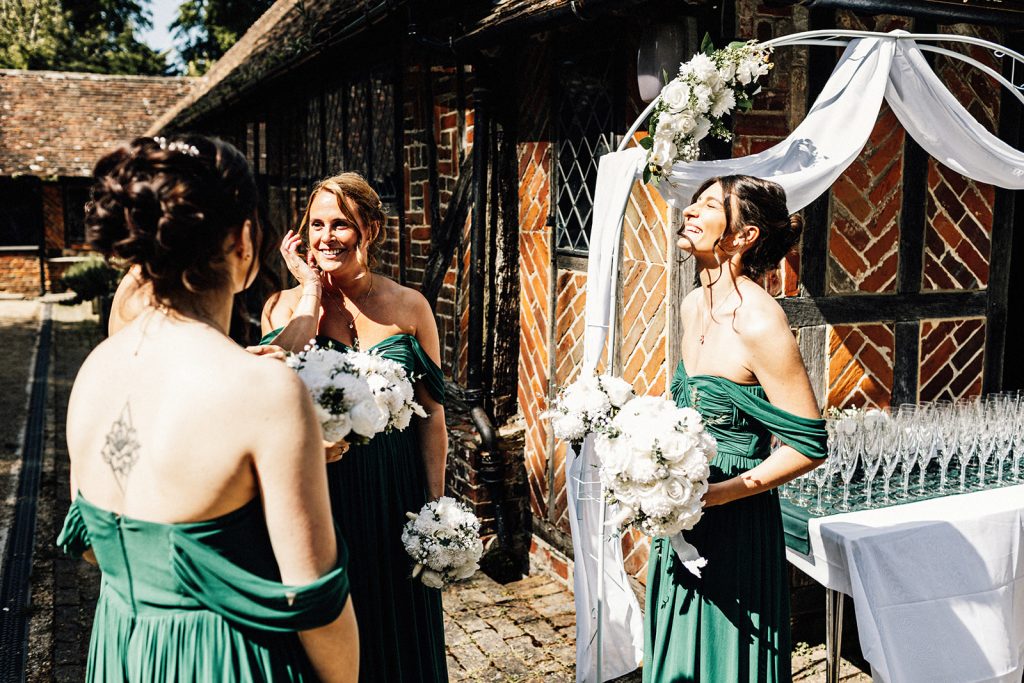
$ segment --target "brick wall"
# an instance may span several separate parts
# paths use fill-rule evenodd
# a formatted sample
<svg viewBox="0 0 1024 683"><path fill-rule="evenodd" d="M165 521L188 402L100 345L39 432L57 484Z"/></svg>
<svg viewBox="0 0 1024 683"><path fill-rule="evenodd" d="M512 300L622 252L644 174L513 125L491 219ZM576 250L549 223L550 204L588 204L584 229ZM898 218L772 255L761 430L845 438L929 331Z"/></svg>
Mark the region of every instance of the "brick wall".
<svg viewBox="0 0 1024 683"><path fill-rule="evenodd" d="M0 270L3 274L0 284L0 292L28 296L37 296L40 292L40 276L39 259L36 254L10 253L0 253Z"/></svg>
<svg viewBox="0 0 1024 683"><path fill-rule="evenodd" d="M549 182L553 138L547 124L551 106L541 88L525 91L520 104L520 209L521 331L519 406L525 422L525 461L535 531L545 538L534 550L549 564L552 549L571 557L566 506L565 447L553 440L539 414L546 406L551 385L564 385L575 377L581 366L585 272L561 268L552 271ZM889 108L884 105L864 151L834 185L829 203L826 295L852 295L896 292L905 135ZM642 393L664 394L674 366L669 349L670 259L674 249L666 208L654 190L637 184L630 197L624 225L621 272L619 371ZM923 275L926 290L985 288L993 202L993 189L970 182L933 161L928 166L927 235ZM825 380L827 405L889 405L894 384L895 331L889 322L826 326ZM920 335L920 399L951 398L980 393L984 355L985 319L923 320ZM750 113L735 117L734 157L761 151L781 141L805 117L808 95L808 50L782 47L773 57L776 67ZM808 29L808 10L798 7L780 7L758 0L737 1L737 35L764 39ZM986 126L995 127L999 110L992 105L991 85L965 65L937 59L939 75ZM766 276L765 286L775 297L800 295L799 249ZM885 31L913 26L908 18L892 16L872 17L837 11L839 27ZM628 573L644 581L649 542L637 533L622 538ZM549 57L543 44L534 45L520 70L528 82L545 82ZM821 604L812 586L794 584L808 599L795 598L798 612ZM999 42L998 34L959 25L941 30L968 32Z"/></svg>

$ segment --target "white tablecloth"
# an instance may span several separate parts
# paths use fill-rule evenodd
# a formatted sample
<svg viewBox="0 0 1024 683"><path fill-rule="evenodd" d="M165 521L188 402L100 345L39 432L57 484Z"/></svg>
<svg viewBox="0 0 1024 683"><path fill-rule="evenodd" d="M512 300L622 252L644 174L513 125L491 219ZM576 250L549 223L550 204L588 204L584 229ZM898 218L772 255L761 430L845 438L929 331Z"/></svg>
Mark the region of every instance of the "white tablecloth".
<svg viewBox="0 0 1024 683"><path fill-rule="evenodd" d="M809 520L810 557L787 549L790 562L823 585L853 597L862 651L871 665L874 679L891 683L992 681L1020 683L1024 672L1024 486L1015 486Z"/></svg>

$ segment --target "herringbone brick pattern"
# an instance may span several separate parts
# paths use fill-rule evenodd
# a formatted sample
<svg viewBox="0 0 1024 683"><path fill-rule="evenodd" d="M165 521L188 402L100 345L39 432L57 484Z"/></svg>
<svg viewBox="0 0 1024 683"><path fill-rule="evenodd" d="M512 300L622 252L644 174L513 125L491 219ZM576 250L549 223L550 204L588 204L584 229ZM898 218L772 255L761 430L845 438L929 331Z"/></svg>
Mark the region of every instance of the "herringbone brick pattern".
<svg viewBox="0 0 1024 683"><path fill-rule="evenodd" d="M974 182L930 158L926 212L927 218L924 263L924 290L978 289L987 287L988 281L994 190L992 186ZM940 55L936 58L935 69L941 80L978 121L992 132L996 130L999 113L999 98L992 95L999 87L978 69L963 62ZM956 32L999 41L998 31L989 27L957 25ZM1000 66L990 53L972 47L969 51L971 57L998 70Z"/></svg>
<svg viewBox="0 0 1024 683"><path fill-rule="evenodd" d="M623 551L624 565L627 573L635 578L641 583L646 585L647 569L651 539L642 533L631 529L622 535L621 543Z"/></svg>
<svg viewBox="0 0 1024 683"><path fill-rule="evenodd" d="M524 95L520 100L518 157L519 167L520 293L520 345L517 398L526 423L524 453L532 514L539 519L548 519L548 461L551 442L546 421L539 414L546 409L549 384L549 333L552 316L550 296L551 233L547 221L550 211L551 144L549 115L550 107L547 88L535 86L549 81L547 47L528 51L521 61L519 72L522 85L518 90Z"/></svg>
<svg viewBox="0 0 1024 683"><path fill-rule="evenodd" d="M920 345L920 367L919 400L928 401L943 399L953 400L968 396L980 395L982 388L986 327L984 318L951 320L929 320L922 323Z"/></svg>
<svg viewBox="0 0 1024 683"><path fill-rule="evenodd" d="M556 294L555 327L556 360L554 381L557 386L564 386L575 380L582 366L583 354L584 314L586 295L586 273L572 270L559 270L557 275ZM558 528L567 533L570 531L567 506L565 466L566 447L560 442L555 444L552 458L554 497L551 518Z"/></svg>
<svg viewBox="0 0 1024 683"><path fill-rule="evenodd" d="M517 396L527 426L524 446L527 476L531 494L531 505L534 516L546 518L548 481L547 470L549 445L548 424L539 415L547 406L549 356L548 352L550 283L547 276L550 262L550 234L546 229L527 231L521 229L525 224L521 223L520 246L520 320L521 336Z"/></svg>
<svg viewBox="0 0 1024 683"><path fill-rule="evenodd" d="M884 407L890 404L893 381L894 332L891 325L882 323L871 323L856 325L838 325L831 328L829 340L829 376L827 405L838 408L853 407Z"/></svg>
<svg viewBox="0 0 1024 683"><path fill-rule="evenodd" d="M677 248L669 241L668 207L653 187L637 183L633 188L626 209L623 225L621 323L622 341L620 351L623 378L633 383L636 393L643 395L664 395L668 380L666 367L668 292L668 258L670 250Z"/></svg>
<svg viewBox="0 0 1024 683"><path fill-rule="evenodd" d="M878 120L862 153L839 178L832 187L831 222L829 241L828 286L831 293L885 292L894 290L897 276L899 231L898 217L902 199L903 145L905 134L888 105L883 105Z"/></svg>

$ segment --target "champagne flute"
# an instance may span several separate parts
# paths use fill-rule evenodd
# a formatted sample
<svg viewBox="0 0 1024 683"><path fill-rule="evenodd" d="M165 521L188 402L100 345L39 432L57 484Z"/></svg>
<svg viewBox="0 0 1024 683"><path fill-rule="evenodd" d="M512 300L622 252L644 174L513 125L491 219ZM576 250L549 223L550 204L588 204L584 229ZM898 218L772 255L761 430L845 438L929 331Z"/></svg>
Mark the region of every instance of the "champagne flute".
<svg viewBox="0 0 1024 683"><path fill-rule="evenodd" d="M842 500L835 505L836 510L847 511L851 509L849 502L850 484L857 468L860 451L859 443L862 439L862 434L859 429L851 434L844 434L839 439L842 456L839 464L843 485L843 491Z"/></svg>
<svg viewBox="0 0 1024 683"><path fill-rule="evenodd" d="M890 493L890 481L894 473L896 468L903 460L902 455L907 446L894 443L882 450L883 488L883 498L880 505L887 506L891 504ZM897 441L903 441L905 438L902 433L904 428L897 426L893 431Z"/></svg>

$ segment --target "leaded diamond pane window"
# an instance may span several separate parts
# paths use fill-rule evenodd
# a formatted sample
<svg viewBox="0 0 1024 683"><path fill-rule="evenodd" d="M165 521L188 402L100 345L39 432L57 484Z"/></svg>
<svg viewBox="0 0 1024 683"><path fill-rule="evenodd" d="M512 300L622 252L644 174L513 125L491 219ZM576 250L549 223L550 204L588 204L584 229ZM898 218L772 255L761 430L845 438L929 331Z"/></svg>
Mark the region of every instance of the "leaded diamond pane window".
<svg viewBox="0 0 1024 683"><path fill-rule="evenodd" d="M612 52L587 55L561 64L557 84L557 137L558 141L556 177L556 248L562 254L586 255L588 251L599 157L613 149L614 139L614 116L613 87L611 82Z"/></svg>
<svg viewBox="0 0 1024 683"><path fill-rule="evenodd" d="M393 204L398 190L396 179L395 140L394 132L395 124L394 84L388 78L386 73L382 69L371 76L370 83L372 120L372 176L371 181L385 204Z"/></svg>
<svg viewBox="0 0 1024 683"><path fill-rule="evenodd" d="M372 113L369 106L369 86L366 80L359 80L349 84L347 95L346 155L347 159L346 170L357 172L368 178L369 164L368 150L370 121Z"/></svg>

